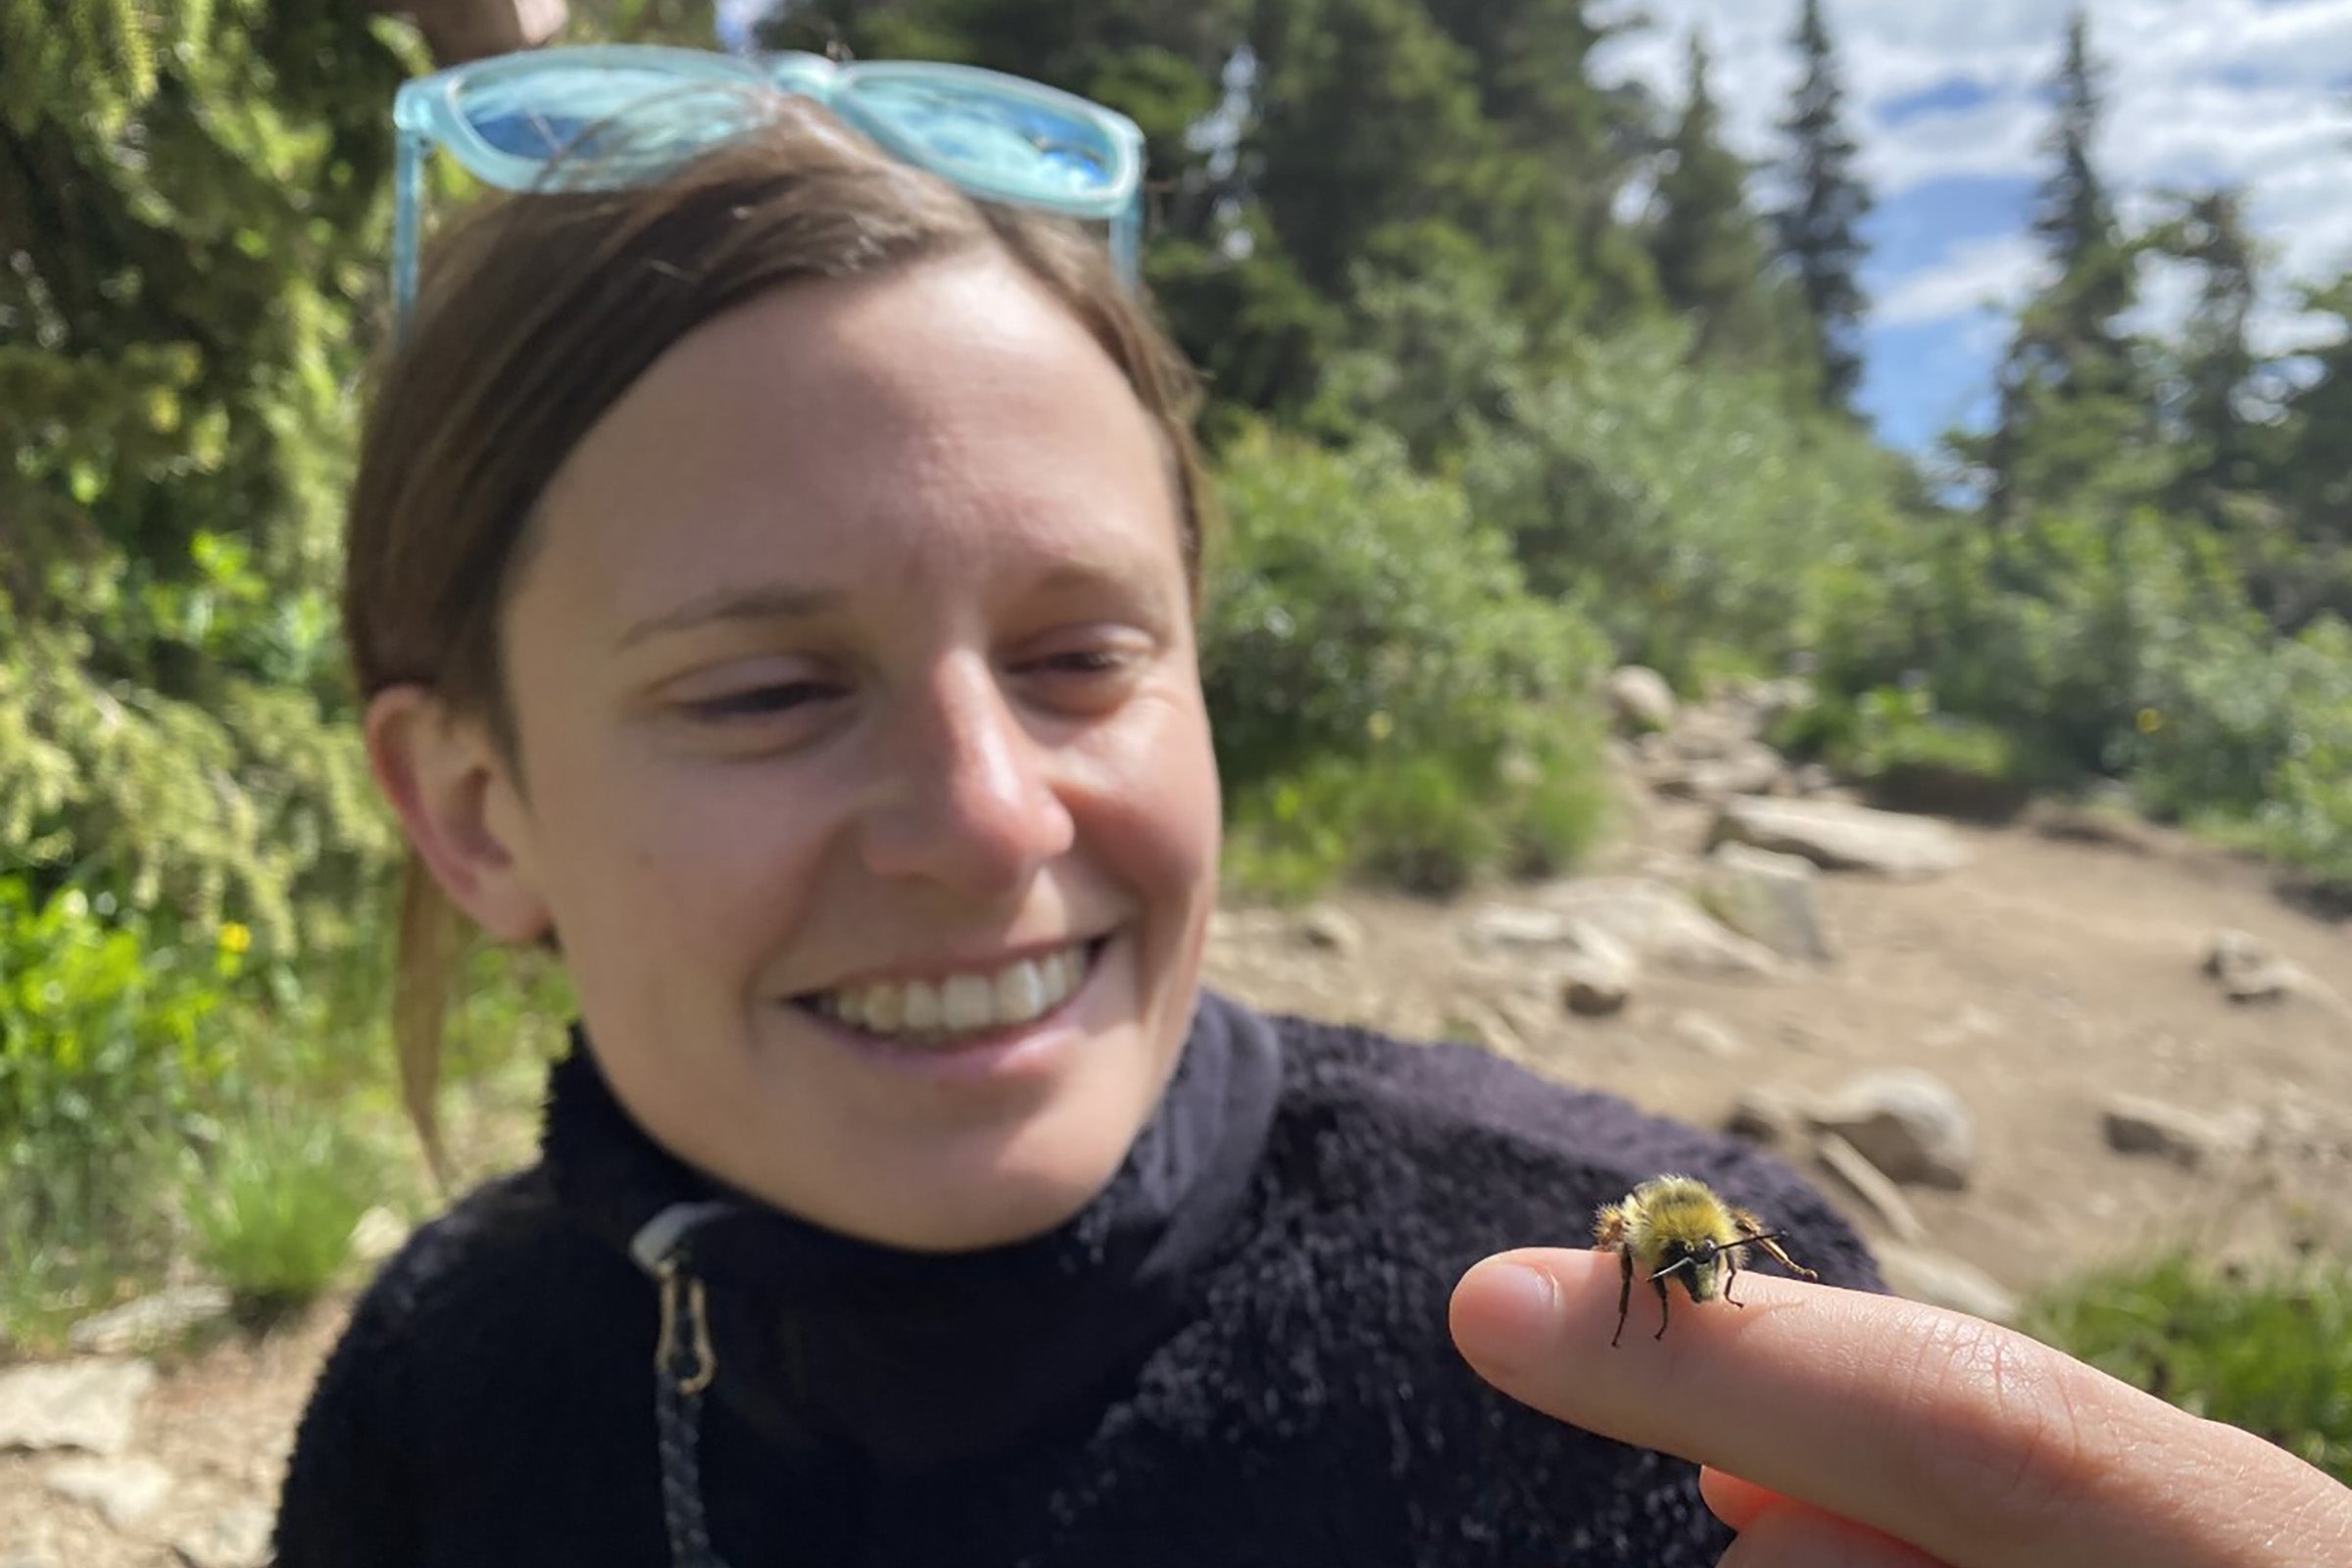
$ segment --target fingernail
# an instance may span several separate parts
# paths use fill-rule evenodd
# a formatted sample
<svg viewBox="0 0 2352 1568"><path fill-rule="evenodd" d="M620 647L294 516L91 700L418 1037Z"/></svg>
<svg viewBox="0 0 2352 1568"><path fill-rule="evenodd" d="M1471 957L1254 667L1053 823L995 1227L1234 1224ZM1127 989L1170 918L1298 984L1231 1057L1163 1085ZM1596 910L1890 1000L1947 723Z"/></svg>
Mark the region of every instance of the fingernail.
<svg viewBox="0 0 2352 1568"><path fill-rule="evenodd" d="M1560 1311L1556 1283L1548 1273L1523 1264L1502 1262L1477 1270L1472 1304L1458 1318L1457 1337L1463 1351L1501 1366L1544 1355L1556 1334Z"/></svg>

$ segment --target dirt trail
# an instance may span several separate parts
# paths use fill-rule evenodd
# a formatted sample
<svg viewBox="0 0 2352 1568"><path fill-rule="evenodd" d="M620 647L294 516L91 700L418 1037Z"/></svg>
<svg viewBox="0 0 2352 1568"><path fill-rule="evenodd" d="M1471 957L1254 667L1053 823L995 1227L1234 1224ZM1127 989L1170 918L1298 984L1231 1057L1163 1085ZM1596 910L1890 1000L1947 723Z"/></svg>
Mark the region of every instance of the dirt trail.
<svg viewBox="0 0 2352 1568"><path fill-rule="evenodd" d="M1828 875L1820 887L1838 960L1774 981L1701 980L1646 973L1629 1008L1605 1021L1570 1017L1529 971L1473 959L1459 934L1467 913L1489 901L1523 902L1517 890L1485 891L1446 905L1351 892L1332 902L1360 931L1360 946L1341 954L1305 939L1301 917L1237 909L1211 950L1210 981L1259 1004L1370 1023L1410 1035L1466 1037L1473 1016L1507 1016L1542 1068L1713 1126L1744 1084L1825 1089L1865 1066L1922 1066L1948 1081L1976 1117L1983 1150L1977 1180L1963 1193L1906 1190L1934 1244L2022 1291L2099 1260L2188 1238L2234 1256L2272 1255L2310 1240L2352 1249L2326 1202L2352 1170L2352 1016L2318 1000L2233 1006L2199 967L2214 930L2237 926L2338 990L2352 992L2352 927L2329 926L2279 902L2263 869L2164 832L2142 833L2137 847L2057 840L2024 827L1959 827L1974 863L1915 884ZM166 1369L141 1413L135 1452L158 1459L177 1477L169 1500L136 1527L120 1530L43 1485L55 1455L0 1455L0 1568L135 1568L195 1561L171 1543L268 1508L294 1420L345 1307L335 1300L259 1342L235 1339ZM2268 1147L2253 1157L2196 1171L2107 1150L2097 1116L2101 1097L2120 1088L2208 1112L2247 1105L2264 1117ZM1694 805L1656 802L1600 869L1688 869L1702 844L1710 813Z"/></svg>

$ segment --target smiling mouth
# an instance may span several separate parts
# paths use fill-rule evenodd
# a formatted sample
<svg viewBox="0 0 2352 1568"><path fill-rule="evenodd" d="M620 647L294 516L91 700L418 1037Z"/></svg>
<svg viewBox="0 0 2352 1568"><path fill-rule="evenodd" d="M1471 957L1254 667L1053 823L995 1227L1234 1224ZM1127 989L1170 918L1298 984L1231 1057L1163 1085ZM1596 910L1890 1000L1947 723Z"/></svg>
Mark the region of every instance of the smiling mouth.
<svg viewBox="0 0 2352 1568"><path fill-rule="evenodd" d="M1105 936L1078 942L988 971L977 971L929 980L875 982L792 997L792 1004L873 1037L920 1045L950 1044L1029 1024L1062 1006L1081 987L1112 938Z"/></svg>

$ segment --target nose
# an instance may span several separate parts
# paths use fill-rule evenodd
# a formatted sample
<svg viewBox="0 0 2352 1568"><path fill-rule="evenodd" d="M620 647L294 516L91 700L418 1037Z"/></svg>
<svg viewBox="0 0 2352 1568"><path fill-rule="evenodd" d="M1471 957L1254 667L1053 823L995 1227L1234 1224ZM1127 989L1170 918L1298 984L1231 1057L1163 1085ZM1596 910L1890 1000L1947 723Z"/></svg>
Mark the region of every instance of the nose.
<svg viewBox="0 0 2352 1568"><path fill-rule="evenodd" d="M1021 891L1041 866L1071 848L1074 821L1054 784L1050 746L1036 736L985 662L973 659L946 665L892 726L884 777L861 825L865 865L878 877L926 880L972 903L997 903Z"/></svg>

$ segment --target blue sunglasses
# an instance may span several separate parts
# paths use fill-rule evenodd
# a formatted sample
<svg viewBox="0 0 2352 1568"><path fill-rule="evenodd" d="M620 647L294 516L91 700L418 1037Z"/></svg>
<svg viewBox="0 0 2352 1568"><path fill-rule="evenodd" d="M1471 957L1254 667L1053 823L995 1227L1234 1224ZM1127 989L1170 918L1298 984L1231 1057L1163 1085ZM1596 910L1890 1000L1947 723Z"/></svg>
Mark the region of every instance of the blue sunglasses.
<svg viewBox="0 0 2352 1568"><path fill-rule="evenodd" d="M1131 285L1137 276L1142 216L1143 135L1132 120L1092 101L1016 76L976 68L925 62L837 63L798 51L749 57L647 45L592 45L529 51L484 59L405 82L393 102L397 148L393 272L395 332L403 330L416 297L424 161L435 147L448 150L474 177L503 190L615 188L651 180L752 127L758 118L758 87L811 97L898 159L943 176L976 197L1109 223L1113 261ZM610 153L596 144L609 131L617 144Z"/></svg>

